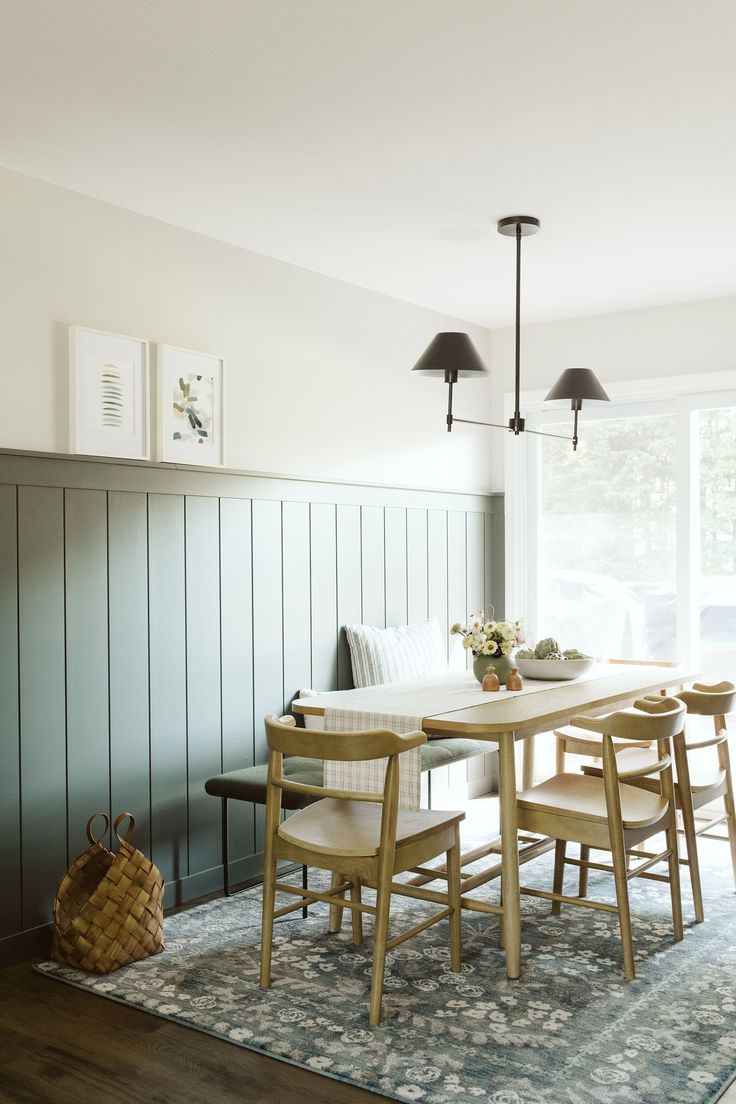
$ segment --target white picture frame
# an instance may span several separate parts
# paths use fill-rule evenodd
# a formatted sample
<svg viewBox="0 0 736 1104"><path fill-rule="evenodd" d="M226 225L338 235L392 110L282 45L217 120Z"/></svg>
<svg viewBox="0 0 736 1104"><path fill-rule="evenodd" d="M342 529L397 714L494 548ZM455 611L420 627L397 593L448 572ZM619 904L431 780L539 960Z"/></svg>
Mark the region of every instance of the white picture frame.
<svg viewBox="0 0 736 1104"><path fill-rule="evenodd" d="M150 459L150 398L149 343L142 339L100 331L72 324L69 328L69 449L70 453L144 460Z"/></svg>
<svg viewBox="0 0 736 1104"><path fill-rule="evenodd" d="M216 467L225 465L224 430L224 360L214 355L162 344L158 344L156 352L157 404L157 459L166 462Z"/></svg>

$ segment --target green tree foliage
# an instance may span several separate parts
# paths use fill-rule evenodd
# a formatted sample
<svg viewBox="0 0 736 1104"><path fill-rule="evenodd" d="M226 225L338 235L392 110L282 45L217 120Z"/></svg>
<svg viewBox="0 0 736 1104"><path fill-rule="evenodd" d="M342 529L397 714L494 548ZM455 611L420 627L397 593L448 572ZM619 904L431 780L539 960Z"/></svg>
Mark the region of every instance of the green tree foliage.
<svg viewBox="0 0 736 1104"><path fill-rule="evenodd" d="M575 454L568 443L541 437L541 481L540 542L541 560L546 568L574 569L611 576L622 582L675 583L675 514L676 508L675 449L676 439L674 414L582 422L579 448ZM544 427L553 432L570 432L567 425Z"/></svg>
<svg viewBox="0 0 736 1104"><path fill-rule="evenodd" d="M722 408L700 412L700 447L701 571L702 575L736 575L736 408Z"/></svg>

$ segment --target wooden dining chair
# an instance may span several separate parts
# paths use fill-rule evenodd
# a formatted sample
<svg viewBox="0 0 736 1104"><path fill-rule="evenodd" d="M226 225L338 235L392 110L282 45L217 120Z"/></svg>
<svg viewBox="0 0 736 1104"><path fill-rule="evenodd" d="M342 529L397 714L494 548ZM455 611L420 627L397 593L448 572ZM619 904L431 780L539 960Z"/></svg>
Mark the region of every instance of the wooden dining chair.
<svg viewBox="0 0 736 1104"><path fill-rule="evenodd" d="M423 810L398 812L400 754L427 741L421 731L402 735L381 729L357 733L295 729L270 715L265 722L269 754L265 830L265 858L260 976L260 987L270 987L274 919L301 908L305 901L319 901L352 911L354 945L362 944L362 913L375 917L369 1021L373 1027L380 1023L386 953L394 947L447 917L449 923L451 971L461 970L461 928L459 824L465 813ZM384 791L377 793L347 791L289 781L283 774L283 756L296 754L322 760L359 762L387 758ZM396 894L442 905L442 909L415 926L389 939L388 928L392 895ZM281 859L333 872L333 885L327 893L276 881L277 862ZM445 853L446 859L447 893L432 891L394 881L394 876ZM320 798L280 824L282 793ZM274 910L276 891L299 897L297 902ZM376 889L375 906L362 901L361 886Z"/></svg>
<svg viewBox="0 0 736 1104"><path fill-rule="evenodd" d="M638 699L633 707L601 717L576 716L573 725L602 736L602 777L562 773L517 794L519 828L556 839L553 892L522 886L521 893L552 900L552 913L559 913L562 902L618 913L626 980L632 980L635 974L627 881L636 876L669 882L675 939L683 938L671 741L684 727L685 703L672 698ZM564 869L567 864L582 868L611 871L614 875L617 905L562 894ZM645 773L658 775L657 793L631 784L643 773L637 770L620 771L614 743L656 743L658 760L653 764L649 755ZM666 837L665 850L627 868L627 852L643 841L663 831ZM611 852L611 864L589 861L590 848ZM581 859L566 858L566 847L569 840L581 845ZM666 859L670 874L652 873L651 866Z"/></svg>
<svg viewBox="0 0 736 1104"><path fill-rule="evenodd" d="M602 737L598 734L584 731L571 724L553 730L556 738L555 749L555 773L564 773L566 766L566 755L571 754L600 760L602 753ZM596 662L634 666L678 667L678 661L629 660L617 658L599 658ZM614 749L618 751L623 748L648 747L647 742L614 741ZM668 692L663 689L662 696Z"/></svg>
<svg viewBox="0 0 736 1104"><path fill-rule="evenodd" d="M725 717L736 709L736 685L724 681L713 685L694 683L692 689L675 695L686 705L688 716L703 716L713 718L714 734L703 739L689 739L686 730L674 737L675 789L676 804L681 813L682 825L677 831L685 838L686 856L679 861L689 867L696 922L704 921L704 913L697 840L701 837L729 843L734 881L736 886L736 810ZM632 785L655 792L658 781L646 771L647 762L651 762L653 752L632 748L621 753L619 763L620 769L641 771L642 776L632 781ZM696 753L708 748L716 748L716 756L709 761ZM723 812L704 808L718 799L723 799ZM589 775L601 773L597 767L585 765L582 770ZM728 834L713 833L712 828L724 823ZM647 857L645 852L635 851L635 857Z"/></svg>

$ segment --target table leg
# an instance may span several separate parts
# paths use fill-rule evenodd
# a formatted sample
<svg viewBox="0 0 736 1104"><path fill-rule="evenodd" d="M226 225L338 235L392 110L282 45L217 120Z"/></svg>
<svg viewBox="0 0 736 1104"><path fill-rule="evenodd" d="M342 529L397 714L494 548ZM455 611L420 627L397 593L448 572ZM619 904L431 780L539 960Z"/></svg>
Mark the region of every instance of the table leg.
<svg viewBox="0 0 736 1104"><path fill-rule="evenodd" d="M526 790L534 786L535 736L530 736L523 741L522 789Z"/></svg>
<svg viewBox="0 0 736 1104"><path fill-rule="evenodd" d="M505 732L499 736L499 764L500 820L502 843L502 866L503 918L507 973L510 979L519 978L521 971L521 929L518 842L518 825L516 795L516 774L513 732Z"/></svg>

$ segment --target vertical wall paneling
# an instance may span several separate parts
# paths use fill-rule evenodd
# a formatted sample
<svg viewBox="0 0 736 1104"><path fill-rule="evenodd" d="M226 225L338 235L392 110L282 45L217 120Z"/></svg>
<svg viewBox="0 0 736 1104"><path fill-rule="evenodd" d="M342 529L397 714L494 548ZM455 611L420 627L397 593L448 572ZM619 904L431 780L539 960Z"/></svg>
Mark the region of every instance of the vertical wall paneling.
<svg viewBox="0 0 736 1104"><path fill-rule="evenodd" d="M337 624L340 628L337 658L337 689L347 689L353 686L349 645L341 626L362 623L361 528L360 507L353 505L337 505Z"/></svg>
<svg viewBox="0 0 736 1104"><path fill-rule="evenodd" d="M266 762L268 755L263 723L265 715L281 713L284 695L282 621L283 616L282 593L282 522L280 501L256 501L252 503L254 701L254 747L256 764ZM263 807L255 806L256 848L262 849Z"/></svg>
<svg viewBox="0 0 736 1104"><path fill-rule="evenodd" d="M484 569L485 551L484 514L477 512L467 512L466 517L467 577L467 612L471 614L485 608L485 573Z"/></svg>
<svg viewBox="0 0 736 1104"><path fill-rule="evenodd" d="M103 491L68 489L65 495L66 659L67 779L68 854L73 859L88 846L85 828L89 817L98 810L110 812L109 700L108 694L107 539L107 494Z"/></svg>
<svg viewBox="0 0 736 1104"><path fill-rule="evenodd" d="M493 516L489 513L484 513L484 542L485 550L484 573L484 587L485 591L484 602L484 607L490 617L492 609L496 614L499 596L493 593Z"/></svg>
<svg viewBox="0 0 736 1104"><path fill-rule="evenodd" d="M136 819L135 843L150 855L151 839L150 810L149 660L148 645L148 528L147 497L144 493L110 491L108 497L109 642L110 734L110 765L111 807L114 815L124 811L131 811Z"/></svg>
<svg viewBox="0 0 736 1104"><path fill-rule="evenodd" d="M335 689L337 685L337 584L336 506L324 503L313 503L310 508L311 578L312 668L312 685L315 690L324 691Z"/></svg>
<svg viewBox="0 0 736 1104"><path fill-rule="evenodd" d="M428 554L427 531L428 517L427 510L419 508L408 508L407 513L407 552L408 574L408 623L426 620L429 614L428 605Z"/></svg>
<svg viewBox="0 0 736 1104"><path fill-rule="evenodd" d="M385 590L386 624L390 626L407 624L408 612L407 544L407 509L396 507L386 507L385 512Z"/></svg>
<svg viewBox="0 0 736 1104"><path fill-rule="evenodd" d="M450 624L465 621L467 610L467 564L466 541L466 513L455 510L448 511L447 522L448 602L448 617Z"/></svg>
<svg viewBox="0 0 736 1104"><path fill-rule="evenodd" d="M437 619L443 638L449 642L448 607L448 560L447 537L447 511L433 509L428 511L428 530L427 535L428 557L428 580L429 616Z"/></svg>
<svg viewBox="0 0 736 1104"><path fill-rule="evenodd" d="M249 500L222 498L220 505L221 660L222 698L222 761L224 772L252 766L254 760L253 731L252 573L251 554L251 504ZM230 854L233 861L252 854L255 849L253 807L237 802L230 802Z"/></svg>
<svg viewBox="0 0 736 1104"><path fill-rule="evenodd" d="M282 508L283 544L283 657L284 711L290 710L292 701L301 689L311 687L311 621L309 504L300 502L284 502Z"/></svg>
<svg viewBox="0 0 736 1104"><path fill-rule="evenodd" d="M309 685L319 691L352 686L350 655L341 626L357 622L394 625L436 617L449 644L448 623L485 604L503 613L503 513L499 498L327 484L159 466L4 453L0 450L0 870L0 965L46 949L53 894L68 863L85 845L84 825L94 811L134 812L137 844L152 857L167 881L167 905L196 898L220 885L221 806L203 791L208 776L266 762L263 716L287 710L294 693ZM263 807L230 802L230 876L235 882L259 873ZM494 764L486 758L433 772L433 787L450 795L455 784L486 792Z"/></svg>
<svg viewBox="0 0 736 1104"><path fill-rule="evenodd" d="M496 618L503 618L505 614L505 594L504 571L505 547L504 514L500 512L491 514L485 513L485 541L486 553L485 557L486 575L486 607L489 611L493 606ZM510 615L514 617L520 616L518 612L511 611Z"/></svg>
<svg viewBox="0 0 736 1104"><path fill-rule="evenodd" d="M64 492L57 488L21 486L18 491L18 548L21 757L20 770L23 887L22 892L22 921L25 929L48 922L53 894L67 865L66 818L67 814L65 696L64 567Z"/></svg>
<svg viewBox="0 0 736 1104"><path fill-rule="evenodd" d="M187 685L185 613L184 497L171 494L150 494L148 502L149 524L149 590L151 817L152 856L167 881L186 877L189 872L187 846L188 795L187 782Z"/></svg>
<svg viewBox="0 0 736 1104"><path fill-rule="evenodd" d="M18 659L17 540L16 487L0 484L0 868L2 872L3 888L0 894L0 939L21 929L20 795L19 790L20 766L19 743Z"/></svg>
<svg viewBox="0 0 736 1104"><path fill-rule="evenodd" d="M253 545L253 620L255 763L263 763L268 759L262 720L269 713L280 714L283 702L282 577L281 542L281 503L273 501L254 501L252 505Z"/></svg>
<svg viewBox="0 0 736 1104"><path fill-rule="evenodd" d="M188 835L190 872L202 871L215 866L221 861L220 829L221 823L218 805L204 791L205 780L222 771L220 672L220 587L219 502L217 498L188 496L185 505L185 550L188 736L187 747L188 781Z"/></svg>
<svg viewBox="0 0 736 1104"><path fill-rule="evenodd" d="M384 508L376 506L363 506L361 513L362 581L362 622L374 626L386 626L385 592L385 553Z"/></svg>

